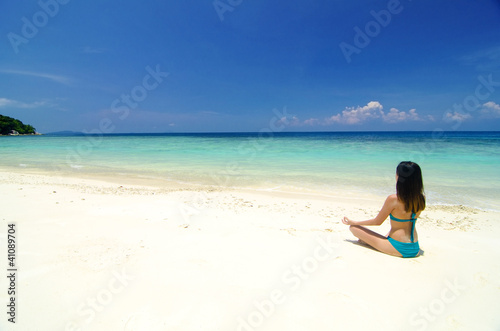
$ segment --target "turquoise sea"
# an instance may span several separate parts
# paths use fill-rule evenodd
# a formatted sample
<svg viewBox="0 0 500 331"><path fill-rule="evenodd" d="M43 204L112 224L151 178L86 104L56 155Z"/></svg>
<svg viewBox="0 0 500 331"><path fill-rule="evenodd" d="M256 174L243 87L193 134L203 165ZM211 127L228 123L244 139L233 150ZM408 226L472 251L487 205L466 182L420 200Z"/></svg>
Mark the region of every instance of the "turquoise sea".
<svg viewBox="0 0 500 331"><path fill-rule="evenodd" d="M423 171L425 189L429 204L465 205L485 209L500 210L500 132L332 132L310 133L269 133L120 134L87 136L57 135L0 137L0 168L7 170L14 168L24 171L44 171L56 173L91 174L110 176L116 175L154 179L161 185L171 181L268 190L290 191L331 196L355 197L363 192L379 195L386 195L395 192L395 168L400 161L409 160L419 163Z"/></svg>

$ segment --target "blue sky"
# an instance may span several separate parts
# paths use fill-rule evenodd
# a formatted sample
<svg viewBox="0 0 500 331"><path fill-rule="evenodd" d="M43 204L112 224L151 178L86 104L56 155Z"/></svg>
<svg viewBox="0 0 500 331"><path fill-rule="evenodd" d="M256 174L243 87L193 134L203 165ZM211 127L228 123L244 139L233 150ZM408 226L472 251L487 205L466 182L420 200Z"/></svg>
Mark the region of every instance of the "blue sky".
<svg viewBox="0 0 500 331"><path fill-rule="evenodd" d="M248 0L162 1L109 1L42 0L38 1L5 1L1 2L0 114L18 118L44 133L65 130L112 133L131 132L294 131L446 130L498 130L500 122L500 2L495 0L469 1L394 0L384 1L276 1Z"/></svg>

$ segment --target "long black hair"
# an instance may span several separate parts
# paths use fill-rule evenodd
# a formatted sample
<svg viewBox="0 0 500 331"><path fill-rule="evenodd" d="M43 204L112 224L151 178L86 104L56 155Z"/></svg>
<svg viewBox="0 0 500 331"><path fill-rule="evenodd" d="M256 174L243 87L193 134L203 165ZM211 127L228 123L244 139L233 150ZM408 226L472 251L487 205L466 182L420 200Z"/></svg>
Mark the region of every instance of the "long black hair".
<svg viewBox="0 0 500 331"><path fill-rule="evenodd" d="M423 182L421 169L418 164L410 161L403 161L397 166L396 171L398 178L396 186L397 198L404 204L406 212L412 212L416 213L425 209L426 204L425 199Z"/></svg>

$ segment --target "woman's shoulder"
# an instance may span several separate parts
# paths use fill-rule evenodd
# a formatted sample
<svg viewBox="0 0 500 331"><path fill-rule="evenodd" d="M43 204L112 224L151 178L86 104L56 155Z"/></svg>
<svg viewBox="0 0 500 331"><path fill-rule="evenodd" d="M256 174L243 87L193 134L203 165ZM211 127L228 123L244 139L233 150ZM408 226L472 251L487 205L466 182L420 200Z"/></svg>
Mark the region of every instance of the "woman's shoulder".
<svg viewBox="0 0 500 331"><path fill-rule="evenodd" d="M400 202L398 199L396 194L392 194L387 197L384 205L387 208L391 211L397 207Z"/></svg>
<svg viewBox="0 0 500 331"><path fill-rule="evenodd" d="M392 203L398 203L399 200L398 199L397 194L392 194L387 197L386 201Z"/></svg>

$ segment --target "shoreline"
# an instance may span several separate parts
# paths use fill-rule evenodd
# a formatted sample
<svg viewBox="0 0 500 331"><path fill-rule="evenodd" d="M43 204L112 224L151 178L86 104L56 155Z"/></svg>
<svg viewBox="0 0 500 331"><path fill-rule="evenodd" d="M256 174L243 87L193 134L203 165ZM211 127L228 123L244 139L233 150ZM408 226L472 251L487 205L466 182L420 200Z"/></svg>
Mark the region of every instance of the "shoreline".
<svg viewBox="0 0 500 331"><path fill-rule="evenodd" d="M45 176L49 178L63 178L71 181L88 180L111 184L130 185L170 191L174 190L204 190L231 191L241 191L265 195L273 195L293 197L318 200L324 200L335 199L347 202L364 201L375 201L383 203L388 194L396 193L388 190L386 194L362 191L358 188L340 187L339 192L328 190L320 190L309 187L284 186L268 187L255 186L253 187L246 186L209 184L186 180L182 180L171 178L164 178L157 176L145 175L137 173L102 173L82 172L78 170L71 171L58 169L54 170L33 168L15 167L10 167L0 166L0 174L4 173L9 174L32 175ZM427 198L427 206L440 207L446 208L451 206L459 208L463 207L485 212L500 212L499 210L460 203L431 202Z"/></svg>
<svg viewBox="0 0 500 331"><path fill-rule="evenodd" d="M335 214L334 209L338 208L346 212L350 209L355 211L364 210L363 214L368 218L375 217L387 196L367 193L362 195L350 196L346 194L342 196L327 195L319 192L287 191L271 190L255 188L225 187L195 183L186 183L173 180L165 180L159 185L156 179L124 176L93 176L92 174L76 175L68 173L60 174L40 172L25 173L21 172L5 172L0 167L0 180L1 184L61 187L67 189L113 196L117 194L122 195L166 196L180 194L191 194L195 195L196 204L202 204L208 199L210 194L232 195L239 195L245 197L245 199L264 200L272 199L284 201L305 201L317 203L323 207L331 205L331 213ZM476 220L482 223L494 222L495 218L485 221L489 217L495 215L500 216L500 211L485 209L458 204L428 204L420 219L429 220L438 219L437 224L451 224L443 227L448 228L461 226L469 229L471 221L469 215L482 215ZM339 214L338 220L347 215ZM461 220L466 222L460 226Z"/></svg>

